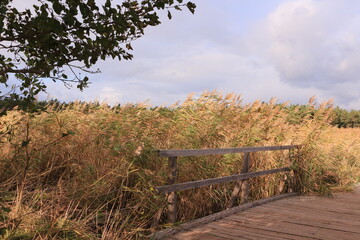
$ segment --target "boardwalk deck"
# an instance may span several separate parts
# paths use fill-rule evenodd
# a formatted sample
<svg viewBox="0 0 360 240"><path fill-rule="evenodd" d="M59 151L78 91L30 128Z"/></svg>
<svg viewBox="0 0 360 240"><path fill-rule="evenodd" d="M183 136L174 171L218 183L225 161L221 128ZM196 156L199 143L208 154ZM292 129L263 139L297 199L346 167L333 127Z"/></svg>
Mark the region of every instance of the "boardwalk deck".
<svg viewBox="0 0 360 240"><path fill-rule="evenodd" d="M217 221L202 225L187 231L178 233L167 238L170 240L189 240L202 239L206 240L235 239L314 239L344 240L347 239L356 240L360 240L360 188L358 187L354 192L348 193L341 193L335 194L334 198L321 197L317 196L300 196L284 199L269 203L246 210L224 218Z"/></svg>

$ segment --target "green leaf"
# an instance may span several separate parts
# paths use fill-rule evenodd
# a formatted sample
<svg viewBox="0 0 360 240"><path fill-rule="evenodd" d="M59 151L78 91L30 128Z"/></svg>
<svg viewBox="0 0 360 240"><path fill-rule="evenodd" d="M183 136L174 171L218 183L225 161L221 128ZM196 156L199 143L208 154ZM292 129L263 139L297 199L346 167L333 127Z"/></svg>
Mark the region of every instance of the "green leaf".
<svg viewBox="0 0 360 240"><path fill-rule="evenodd" d="M172 15L171 15L170 11L168 11L168 15L167 15L169 19L172 19Z"/></svg>
<svg viewBox="0 0 360 240"><path fill-rule="evenodd" d="M85 4L81 4L80 7L80 11L84 18L87 18L89 15L89 10L87 5Z"/></svg>
<svg viewBox="0 0 360 240"><path fill-rule="evenodd" d="M37 5L32 5L32 9L20 10L12 6L12 0L4 0L9 4L3 4L0 10L0 30L1 38L17 42L7 50L15 55L7 58L0 54L0 64L3 70L0 76L0 84L8 85L9 74L20 65L23 70L14 75L20 82L21 90L17 89L11 96L11 98L24 101L24 105L32 106L35 94L45 91L46 85L35 80L49 78L53 80L73 79L81 90L86 86L87 78L82 79L78 78L80 72L85 72L100 59L111 57L123 60L130 60L134 57L125 50L132 50L132 46L127 43L144 35L145 29L150 26L156 26L160 24L158 9L166 9L168 18L172 19L172 14L167 10L172 7L180 11L185 1L181 0L144 0L140 1L130 0L120 1L116 6L113 0L98 1L94 0L43 0ZM79 64L70 77L62 74L69 64L75 62ZM194 14L195 4L189 1L186 6ZM127 46L122 48L123 43Z"/></svg>
<svg viewBox="0 0 360 240"><path fill-rule="evenodd" d="M189 1L186 5L189 10L192 14L194 14L196 6L194 3L190 2Z"/></svg>
<svg viewBox="0 0 360 240"><path fill-rule="evenodd" d="M58 14L60 14L63 9L63 6L59 3L60 2L56 0L56 1L53 2L53 7L54 11Z"/></svg>

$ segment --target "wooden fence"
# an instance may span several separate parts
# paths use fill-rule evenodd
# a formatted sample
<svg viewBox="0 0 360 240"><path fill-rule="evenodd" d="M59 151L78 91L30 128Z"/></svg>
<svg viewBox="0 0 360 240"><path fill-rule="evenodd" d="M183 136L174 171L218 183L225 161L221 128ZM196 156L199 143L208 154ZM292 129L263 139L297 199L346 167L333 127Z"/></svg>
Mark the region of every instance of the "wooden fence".
<svg viewBox="0 0 360 240"><path fill-rule="evenodd" d="M179 150L159 150L159 157L168 157L168 162L169 174L168 185L156 187L156 190L161 194L167 194L168 223L175 223L177 220L177 196L176 191L191 189L233 181L237 181L231 196L231 198L227 206L228 208L232 208L241 190L241 203L246 203L248 200L249 188L247 179L281 172L290 171L289 167L280 168L254 172L249 172L250 156L251 152L282 150L298 148L300 145L288 145L286 146L277 146L255 147L232 148L214 149L201 149ZM228 154L230 153L244 153L244 160L240 174L229 176L182 183L177 183L178 170L177 157L194 156L219 155Z"/></svg>

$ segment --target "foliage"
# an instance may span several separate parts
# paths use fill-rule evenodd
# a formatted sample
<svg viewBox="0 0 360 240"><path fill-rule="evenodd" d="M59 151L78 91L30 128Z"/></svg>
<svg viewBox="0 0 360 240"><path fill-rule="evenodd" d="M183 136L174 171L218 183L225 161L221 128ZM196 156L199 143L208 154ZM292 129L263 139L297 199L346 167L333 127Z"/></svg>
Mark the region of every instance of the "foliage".
<svg viewBox="0 0 360 240"><path fill-rule="evenodd" d="M360 111L358 110L354 110L348 111L344 109L338 107L334 109L334 118L332 122L333 125L338 127L341 128L349 128L360 127Z"/></svg>
<svg viewBox="0 0 360 240"><path fill-rule="evenodd" d="M331 125L335 126L339 128L356 128L360 127L360 110L349 110L343 109L338 106L333 110ZM299 124L307 117L311 118L315 115L318 110L311 105L292 105L283 107L288 110L288 122L292 124Z"/></svg>
<svg viewBox="0 0 360 240"><path fill-rule="evenodd" d="M19 236L30 239L141 239L148 235L155 226L166 227L166 210L165 196L155 194L154 188L167 183L167 160L157 156L156 149L169 149L215 148L303 144L303 148L296 152L280 151L257 153L252 154L251 171L287 166L290 162L300 181L298 187L301 191L328 192L329 187L353 185L359 172L359 144L353 143L351 148L340 146L331 138L327 143L321 135L328 130L332 107L326 104L320 106L308 105L316 110L311 116L306 115L296 124L289 122L289 110L283 105L275 104L276 100L266 103L256 102L244 105L239 96L233 94L223 95L217 92L206 92L198 97L190 96L183 103L168 107L151 107L140 104L131 104L113 107L96 103L84 103L76 102L63 105L55 101L46 106L46 111L33 115L15 109L0 119L0 207L6 210L0 216L0 238L9 239ZM186 221L225 209L234 185L230 183L180 192L179 213L180 221ZM242 154L227 154L219 156L179 158L179 182L237 174L241 168ZM281 173L252 179L250 195L251 199L257 199L285 192L292 186L292 174ZM161 213L159 222L153 222L153 218L157 213ZM330 147L323 150L323 144ZM341 140L337 133L335 138Z"/></svg>
<svg viewBox="0 0 360 240"><path fill-rule="evenodd" d="M104 60L109 57L128 60L134 57L128 51L133 49L130 42L144 35L144 30L150 26L160 25L158 10L173 9L180 10L185 6L194 14L195 4L191 2L184 3L183 0L145 0L141 1L125 0L118 4L114 4L111 0L106 0L104 4L100 6L95 0L38 0L38 4L29 9L21 11L11 6L12 0L2 0L0 4L0 50L4 50L0 54L0 83L7 85L11 73L22 82L19 88L23 97L32 99L40 92L46 89L45 79L50 78L54 81L61 81L67 85L75 82L80 90L86 87L89 79L88 74L98 72L99 70L92 71L90 68L100 59ZM7 97L12 99L19 97L18 92L12 91L9 95L3 94L2 98ZM171 18L170 10L167 17ZM68 76L68 71L73 76ZM85 75L80 74L85 71Z"/></svg>

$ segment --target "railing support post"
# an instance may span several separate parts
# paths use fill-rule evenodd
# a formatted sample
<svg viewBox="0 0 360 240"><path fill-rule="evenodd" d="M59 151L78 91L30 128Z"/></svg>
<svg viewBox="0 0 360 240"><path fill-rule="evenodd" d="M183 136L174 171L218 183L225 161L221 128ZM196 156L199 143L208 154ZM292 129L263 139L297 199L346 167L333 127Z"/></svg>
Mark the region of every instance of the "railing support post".
<svg viewBox="0 0 360 240"><path fill-rule="evenodd" d="M168 223L175 223L177 220L177 199L176 192L170 192L167 197L168 220ZM177 174L178 170L177 165L177 157L169 157L168 160L169 176L168 183L169 185L174 184L177 180Z"/></svg>
<svg viewBox="0 0 360 240"><path fill-rule="evenodd" d="M297 149L290 149L289 154L289 165L292 169L293 170L289 172L288 177L289 187L288 191L291 192L301 192L301 184L299 180L299 169L298 165L300 161L299 160L299 148L295 148ZM294 165L296 166L294 169Z"/></svg>
<svg viewBox="0 0 360 240"><path fill-rule="evenodd" d="M232 208L241 190L241 203L244 203L248 201L248 181L247 179L245 180L241 180L236 182L235 186L228 204L227 207L228 208ZM240 170L240 174L244 173L248 173L249 169L250 155L249 151L244 154L244 157L241 172Z"/></svg>
<svg viewBox="0 0 360 240"><path fill-rule="evenodd" d="M243 180L241 186L241 202L242 204L248 202L249 194L249 180L247 179L245 180ZM242 173L248 173L249 171L250 158L250 154L251 153L247 152L244 155L244 161L242 171Z"/></svg>

